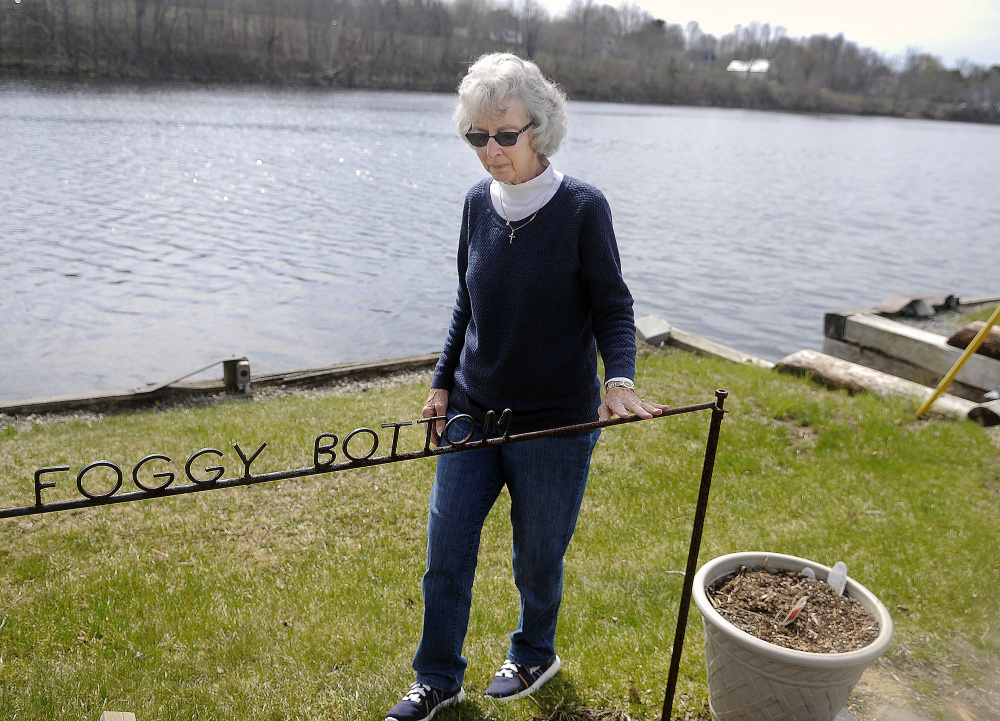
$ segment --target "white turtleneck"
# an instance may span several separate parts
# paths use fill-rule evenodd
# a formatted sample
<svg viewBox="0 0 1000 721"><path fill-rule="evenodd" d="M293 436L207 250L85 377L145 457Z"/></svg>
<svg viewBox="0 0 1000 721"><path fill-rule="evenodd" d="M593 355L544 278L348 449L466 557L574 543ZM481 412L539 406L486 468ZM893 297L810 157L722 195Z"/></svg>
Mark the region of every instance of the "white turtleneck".
<svg viewBox="0 0 1000 721"><path fill-rule="evenodd" d="M557 171L549 164L541 174L526 182L512 185L493 180L490 186L491 199L497 212L512 222L531 216L549 201L556 193L564 177L562 173Z"/></svg>

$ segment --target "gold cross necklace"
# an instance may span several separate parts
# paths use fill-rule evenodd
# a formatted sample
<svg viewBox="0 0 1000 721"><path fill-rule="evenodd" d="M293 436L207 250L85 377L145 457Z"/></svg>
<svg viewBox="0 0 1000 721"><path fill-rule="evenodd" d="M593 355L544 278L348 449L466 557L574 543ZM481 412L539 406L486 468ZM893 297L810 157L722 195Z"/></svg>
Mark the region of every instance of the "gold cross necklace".
<svg viewBox="0 0 1000 721"><path fill-rule="evenodd" d="M521 225L515 228L512 224L506 213L503 201L503 188L501 183L499 188L499 192L501 209L505 219L507 227L510 231L509 238L509 244L512 244L515 237L515 232L521 230L533 221L545 203L550 190L555 183L556 177L553 172L553 178L546 190L541 194L542 202L528 220Z"/></svg>

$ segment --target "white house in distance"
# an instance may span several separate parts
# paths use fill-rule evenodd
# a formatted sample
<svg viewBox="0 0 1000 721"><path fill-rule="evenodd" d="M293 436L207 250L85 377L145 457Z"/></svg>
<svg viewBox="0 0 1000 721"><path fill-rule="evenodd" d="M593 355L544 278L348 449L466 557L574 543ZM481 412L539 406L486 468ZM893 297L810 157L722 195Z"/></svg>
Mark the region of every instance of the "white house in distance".
<svg viewBox="0 0 1000 721"><path fill-rule="evenodd" d="M767 73L770 67L771 61L768 59L754 59L748 61L732 60L727 67L727 72L740 72L749 74L754 73Z"/></svg>

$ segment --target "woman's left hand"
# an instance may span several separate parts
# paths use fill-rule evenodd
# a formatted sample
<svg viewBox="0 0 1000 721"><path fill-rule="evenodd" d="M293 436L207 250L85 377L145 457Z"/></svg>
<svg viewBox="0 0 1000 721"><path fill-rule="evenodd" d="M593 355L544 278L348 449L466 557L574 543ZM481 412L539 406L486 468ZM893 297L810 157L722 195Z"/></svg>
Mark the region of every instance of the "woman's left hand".
<svg viewBox="0 0 1000 721"><path fill-rule="evenodd" d="M647 419L660 414L670 407L637 397L633 390L620 387L612 387L606 394L599 409L599 421L606 421L615 416L626 418L631 414Z"/></svg>

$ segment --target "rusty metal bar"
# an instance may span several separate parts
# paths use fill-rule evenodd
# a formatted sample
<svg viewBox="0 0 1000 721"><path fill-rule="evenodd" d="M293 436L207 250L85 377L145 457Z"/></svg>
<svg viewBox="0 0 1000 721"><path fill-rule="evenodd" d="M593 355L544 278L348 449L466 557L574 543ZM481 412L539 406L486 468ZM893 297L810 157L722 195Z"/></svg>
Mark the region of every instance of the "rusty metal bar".
<svg viewBox="0 0 1000 721"><path fill-rule="evenodd" d="M661 721L670 721L672 710L690 604L693 591L693 584L701 542L722 421L726 412L723 406L728 394L726 390L716 390L717 403L713 408L702 474L681 598L676 630L662 712Z"/></svg>
<svg viewBox="0 0 1000 721"><path fill-rule="evenodd" d="M250 459L245 458L241 449L235 448L243 460L246 471L243 476L226 479L209 479L182 486L171 486L170 481L160 486L145 486L138 482L135 468L132 478L142 490L133 492L117 493L123 482L121 469L106 460L87 465L77 478L77 484L83 498L42 504L39 490L53 485L40 483L40 473L69 471L68 465L39 469L35 473L36 504L29 506L0 509L0 519L27 516L187 494L311 476L352 469L431 457L444 454L472 450L488 445L501 445L540 438L572 434L646 420L636 416L631 416L546 430L503 436L468 442L456 442L452 445L436 449L425 446L423 450L396 454L394 442L391 455L378 457L361 457L338 463L317 464L312 467L265 473L253 475L249 473L250 464L266 444L262 445ZM105 494L91 494L82 485L82 477L89 469L98 466L110 467L117 473L118 479L115 489ZM716 403L712 402L667 409L655 419L717 408ZM199 451L188 459L187 471L195 457L208 454L222 455L219 450L207 448ZM344 440L360 432L370 432L375 438L371 454L377 447L377 435L373 429L361 428L351 432ZM153 458L168 460L165 456L153 455L143 459L138 466ZM213 467L205 470L222 474L221 467ZM383 427L410 425L409 423L383 424ZM156 479L170 474L154 474Z"/></svg>

